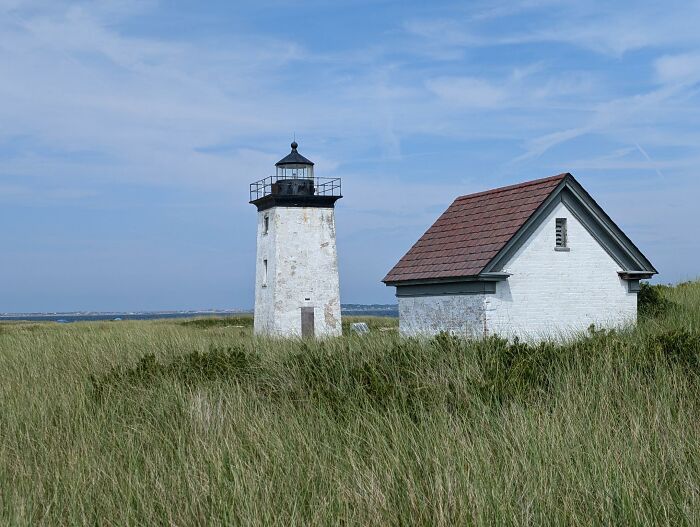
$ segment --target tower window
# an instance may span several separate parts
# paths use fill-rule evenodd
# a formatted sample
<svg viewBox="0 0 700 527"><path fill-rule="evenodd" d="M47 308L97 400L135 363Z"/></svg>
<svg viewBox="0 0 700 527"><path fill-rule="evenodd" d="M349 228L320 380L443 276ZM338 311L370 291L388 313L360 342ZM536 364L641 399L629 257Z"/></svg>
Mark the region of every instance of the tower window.
<svg viewBox="0 0 700 527"><path fill-rule="evenodd" d="M555 249L568 249L567 230L567 222L566 218L556 218L555 223Z"/></svg>
<svg viewBox="0 0 700 527"><path fill-rule="evenodd" d="M269 215L265 215L264 217L263 234L268 234L269 230Z"/></svg>
<svg viewBox="0 0 700 527"><path fill-rule="evenodd" d="M263 263L263 276L262 287L267 287L268 277L268 260L264 258Z"/></svg>

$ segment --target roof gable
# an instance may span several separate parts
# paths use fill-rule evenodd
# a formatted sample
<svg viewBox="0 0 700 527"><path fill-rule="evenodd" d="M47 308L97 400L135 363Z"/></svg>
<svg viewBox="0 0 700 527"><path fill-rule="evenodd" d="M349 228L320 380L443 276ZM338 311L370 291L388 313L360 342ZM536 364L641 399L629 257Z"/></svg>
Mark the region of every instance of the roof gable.
<svg viewBox="0 0 700 527"><path fill-rule="evenodd" d="M458 197L382 280L389 285L400 282L460 280L499 272L520 246L559 201L564 201L586 228L611 255L625 271L656 273L652 265L571 175L566 173L555 176L469 195Z"/></svg>

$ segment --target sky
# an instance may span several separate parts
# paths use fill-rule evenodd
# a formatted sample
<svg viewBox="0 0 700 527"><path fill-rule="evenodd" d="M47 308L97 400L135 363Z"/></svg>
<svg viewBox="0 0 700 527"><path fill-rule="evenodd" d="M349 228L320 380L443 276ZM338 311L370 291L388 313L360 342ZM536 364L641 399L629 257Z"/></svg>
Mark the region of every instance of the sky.
<svg viewBox="0 0 700 527"><path fill-rule="evenodd" d="M444 2L400 1L206 1L103 0L91 2L0 0L0 312L246 308L253 307L256 211L249 203L248 184L274 173L274 163L287 154L294 135L301 153L315 162L316 176L342 178L344 198L337 203L336 216L342 303L394 303L394 291L379 281L456 196L570 171L660 270L657 281L668 283L700 277L700 172L700 2L556 1L552 0Z"/></svg>

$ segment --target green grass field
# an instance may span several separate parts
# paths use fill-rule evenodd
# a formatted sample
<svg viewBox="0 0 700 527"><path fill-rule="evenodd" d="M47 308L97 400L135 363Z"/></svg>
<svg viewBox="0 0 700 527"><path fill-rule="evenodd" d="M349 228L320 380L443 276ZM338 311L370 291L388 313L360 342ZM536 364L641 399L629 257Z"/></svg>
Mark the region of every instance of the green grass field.
<svg viewBox="0 0 700 527"><path fill-rule="evenodd" d="M636 329L622 332L593 332L570 344L530 346L493 339L469 343L442 336L425 342L399 339L392 319L372 319L370 337L347 337L322 343L253 339L250 319L56 324L0 323L0 525L295 525L502 524L559 525L700 524L700 282L662 290L670 304L643 319Z"/></svg>

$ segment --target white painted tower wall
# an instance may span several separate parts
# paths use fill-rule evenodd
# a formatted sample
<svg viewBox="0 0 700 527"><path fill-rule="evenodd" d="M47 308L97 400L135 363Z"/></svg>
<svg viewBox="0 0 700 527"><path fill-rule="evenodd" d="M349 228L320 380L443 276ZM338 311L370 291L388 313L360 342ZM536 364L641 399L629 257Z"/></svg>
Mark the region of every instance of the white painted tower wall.
<svg viewBox="0 0 700 527"><path fill-rule="evenodd" d="M316 337L340 336L342 332L334 212L334 208L304 207L276 207L258 212L255 306L254 330L256 334L266 334L276 336L301 336L301 307L310 307L314 308L314 333ZM265 233L265 220L268 216L268 229ZM264 268L267 260L267 272Z"/></svg>

